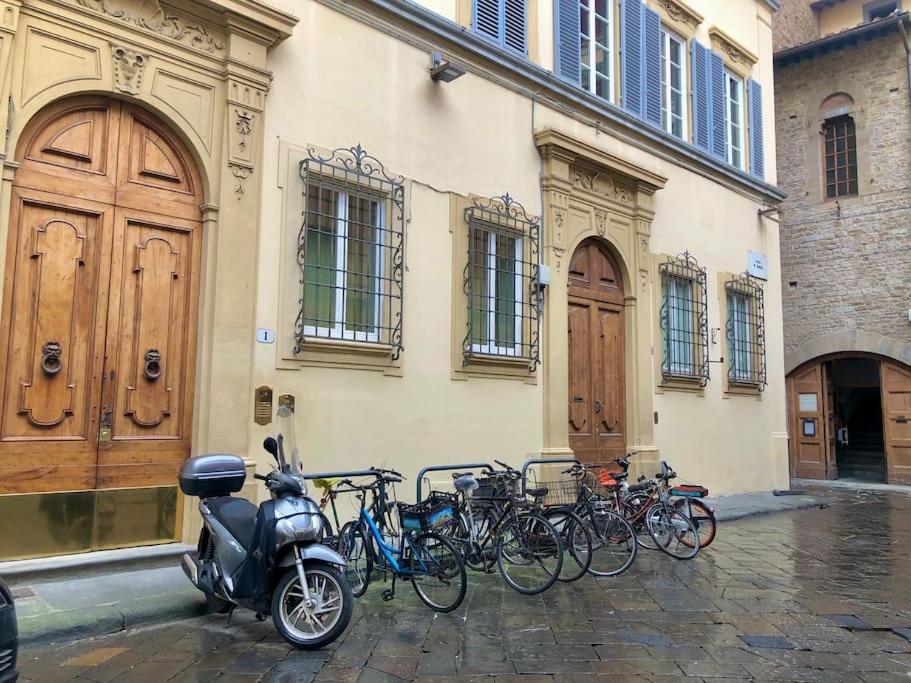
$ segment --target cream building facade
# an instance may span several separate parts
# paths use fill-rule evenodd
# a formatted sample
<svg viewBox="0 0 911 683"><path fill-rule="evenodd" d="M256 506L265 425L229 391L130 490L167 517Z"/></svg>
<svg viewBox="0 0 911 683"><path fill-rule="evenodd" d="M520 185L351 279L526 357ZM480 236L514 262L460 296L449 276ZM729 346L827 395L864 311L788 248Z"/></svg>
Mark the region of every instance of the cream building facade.
<svg viewBox="0 0 911 683"><path fill-rule="evenodd" d="M186 456L215 451L242 453L253 469L269 466L260 444L273 431L275 406L293 399L298 439L308 470L336 470L386 464L412 477L427 464L566 456L602 461L633 449L642 463L668 459L682 475L721 494L786 487L788 472L777 221L773 129L771 0L658 2L440 2L300 0L281 9L257 0L201 0L170 5L153 0L6 0L0 3L5 138L0 237L5 288L3 302L4 406L0 452L0 510L25 522L0 550L2 558L189 539L197 527L194 509L174 489L176 469ZM435 63L445 79L430 78Z"/></svg>

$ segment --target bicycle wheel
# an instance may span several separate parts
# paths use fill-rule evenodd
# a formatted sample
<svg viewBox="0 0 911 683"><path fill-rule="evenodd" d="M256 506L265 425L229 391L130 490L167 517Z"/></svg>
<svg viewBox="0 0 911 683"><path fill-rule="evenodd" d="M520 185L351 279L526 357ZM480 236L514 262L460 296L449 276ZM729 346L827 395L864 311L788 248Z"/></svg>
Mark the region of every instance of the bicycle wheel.
<svg viewBox="0 0 911 683"><path fill-rule="evenodd" d="M546 510L543 514L559 533L564 553L564 561L557 579L562 582L573 582L585 575L591 565L592 559L593 539L585 523L573 512L567 509L557 508Z"/></svg>
<svg viewBox="0 0 911 683"><path fill-rule="evenodd" d="M464 563L458 549L448 540L437 533L424 533L406 540L406 553L405 566L409 569L411 581L416 594L428 607L438 612L450 612L458 607L464 599L467 587L467 576Z"/></svg>
<svg viewBox="0 0 911 683"><path fill-rule="evenodd" d="M660 549L667 554L678 559L692 559L698 552L700 547L698 531L691 519L668 504L664 503L658 503L649 510L646 516L646 524L650 535Z"/></svg>
<svg viewBox="0 0 911 683"><path fill-rule="evenodd" d="M691 519L696 527L699 536L700 548L706 548L712 543L716 535L717 527L716 519L714 513L705 503L698 499L681 498L673 502L675 509L676 509Z"/></svg>
<svg viewBox="0 0 911 683"><path fill-rule="evenodd" d="M631 567L635 561L638 550L637 534L632 525L620 515L607 509L599 509L593 506L581 513L582 519L589 529L593 544L591 564L588 571L595 576L617 576Z"/></svg>
<svg viewBox="0 0 911 683"><path fill-rule="evenodd" d="M658 550L659 546L654 541L648 532L646 522L644 508L650 504L651 496L647 494L630 494L623 502L623 516L629 521L635 532L637 543L641 548L649 550Z"/></svg>
<svg viewBox="0 0 911 683"><path fill-rule="evenodd" d="M563 561L563 549L558 531L543 517L535 513L527 513L514 516L502 525L497 540L497 564L504 581L512 588L521 593L531 595L541 593L553 585L560 573Z"/></svg>
<svg viewBox="0 0 911 683"><path fill-rule="evenodd" d="M345 524L340 532L338 539L338 553L347 560L345 574L355 598L361 597L366 591L369 585L373 566L372 559L362 527L361 523L352 521Z"/></svg>

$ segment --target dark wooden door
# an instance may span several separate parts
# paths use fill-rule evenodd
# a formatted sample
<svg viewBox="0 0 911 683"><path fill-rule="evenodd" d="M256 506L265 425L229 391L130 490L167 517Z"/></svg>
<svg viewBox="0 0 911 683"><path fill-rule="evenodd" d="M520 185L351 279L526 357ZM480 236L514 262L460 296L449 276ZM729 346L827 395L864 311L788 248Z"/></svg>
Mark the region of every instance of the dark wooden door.
<svg viewBox="0 0 911 683"><path fill-rule="evenodd" d="M597 240L589 240L580 245L571 259L569 275L568 347L569 357L569 403L568 410L570 446L580 460L588 462L604 462L624 454L626 447L626 430L624 352L624 301L622 279L616 262L605 246Z"/></svg>
<svg viewBox="0 0 911 683"><path fill-rule="evenodd" d="M13 192L0 341L0 357L5 358L0 419L0 494L174 484L179 463L189 455L195 358L197 297L200 250L200 184L185 148L145 111L114 100L83 98L59 103L38 116L24 131Z"/></svg>
<svg viewBox="0 0 911 683"><path fill-rule="evenodd" d="M787 377L790 470L793 476L801 478L830 479L837 476L834 448L830 447L830 439L832 416L832 400L824 365L818 362L797 370Z"/></svg>
<svg viewBox="0 0 911 683"><path fill-rule="evenodd" d="M911 372L891 362L883 361L880 369L887 479L890 484L911 484Z"/></svg>

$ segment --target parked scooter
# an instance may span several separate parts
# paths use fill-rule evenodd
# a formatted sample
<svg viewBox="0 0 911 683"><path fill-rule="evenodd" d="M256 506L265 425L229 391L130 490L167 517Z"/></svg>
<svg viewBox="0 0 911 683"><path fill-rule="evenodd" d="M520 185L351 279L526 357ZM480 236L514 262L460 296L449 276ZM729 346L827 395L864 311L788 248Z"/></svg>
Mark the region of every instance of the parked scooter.
<svg viewBox="0 0 911 683"><path fill-rule="evenodd" d="M179 472L180 487L185 494L199 497L204 526L200 534L197 552L184 554L181 565L191 582L204 593L211 610L221 613L232 612L238 606L254 610L259 615L270 614L279 633L290 644L301 649L316 649L334 641L348 625L352 612L353 596L343 573L347 560L320 543L324 530L324 521L317 504L308 497L294 442L293 412L285 405L277 411L284 434L265 440L264 447L276 460L279 468L264 476L255 473L255 479L263 480L272 497L258 507L245 499L229 495L240 490L246 480L243 459L233 455L204 455L186 461ZM286 450L291 454L290 463L285 456Z"/></svg>

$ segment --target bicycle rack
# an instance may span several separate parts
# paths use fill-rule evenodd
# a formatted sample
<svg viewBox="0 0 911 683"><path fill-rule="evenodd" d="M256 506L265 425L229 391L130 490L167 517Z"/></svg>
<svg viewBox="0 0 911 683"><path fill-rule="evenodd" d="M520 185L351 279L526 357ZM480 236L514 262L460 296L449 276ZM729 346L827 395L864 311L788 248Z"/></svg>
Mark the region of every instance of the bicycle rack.
<svg viewBox="0 0 911 683"><path fill-rule="evenodd" d="M489 463L467 463L469 464L445 465L429 466L421 469L417 476L416 489L416 503L420 503L422 499L422 484L424 475L430 472L466 470L473 469L484 469L493 473L494 469Z"/></svg>
<svg viewBox="0 0 911 683"><path fill-rule="evenodd" d="M379 473L373 470L362 470L358 471L327 472L321 473L305 474L301 475L302 478L307 480L340 478L361 477L371 476L375 477L379 475Z"/></svg>
<svg viewBox="0 0 911 683"><path fill-rule="evenodd" d="M527 483L527 471L530 466L538 464L582 464L576 458L564 457L562 458L551 458L529 459L524 463L521 471L522 475L522 492L523 496L526 495Z"/></svg>

